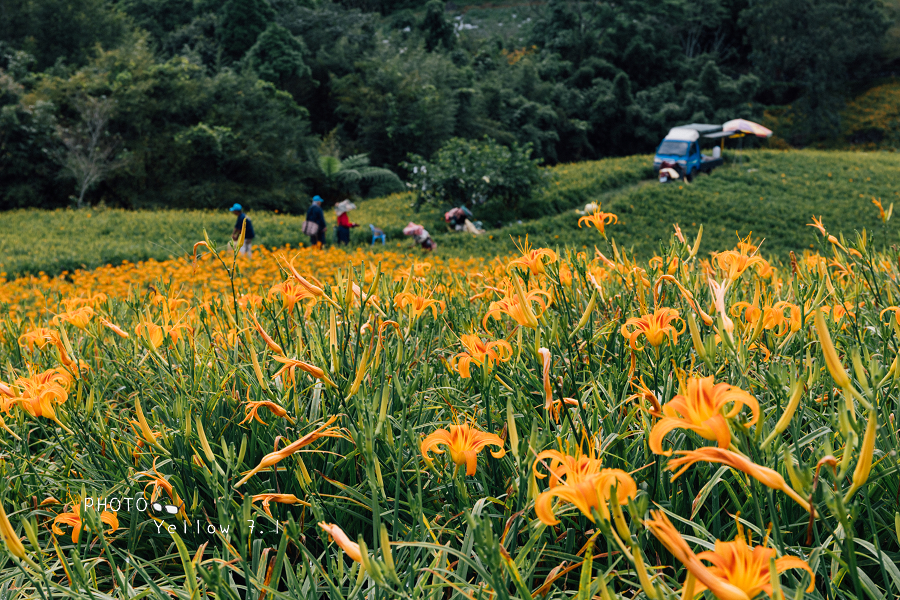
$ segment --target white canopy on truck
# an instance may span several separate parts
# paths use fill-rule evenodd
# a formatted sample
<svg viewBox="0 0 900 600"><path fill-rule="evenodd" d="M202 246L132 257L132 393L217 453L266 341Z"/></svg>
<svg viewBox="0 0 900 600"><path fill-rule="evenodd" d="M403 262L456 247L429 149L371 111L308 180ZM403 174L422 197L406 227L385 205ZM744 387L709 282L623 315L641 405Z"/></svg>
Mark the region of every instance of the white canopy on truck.
<svg viewBox="0 0 900 600"><path fill-rule="evenodd" d="M664 139L668 140L687 141L691 142L699 140L700 134L697 130L679 127L671 129Z"/></svg>

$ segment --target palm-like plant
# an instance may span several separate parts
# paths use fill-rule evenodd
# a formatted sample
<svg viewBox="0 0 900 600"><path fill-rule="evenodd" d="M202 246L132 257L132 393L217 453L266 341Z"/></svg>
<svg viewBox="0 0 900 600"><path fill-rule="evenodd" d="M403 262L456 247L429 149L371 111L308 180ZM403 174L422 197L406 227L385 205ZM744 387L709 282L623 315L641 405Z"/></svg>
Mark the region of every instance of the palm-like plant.
<svg viewBox="0 0 900 600"><path fill-rule="evenodd" d="M390 191L394 188L402 188L402 183L398 176L389 169L371 166L370 161L367 154L358 154L347 157L341 160L336 145L323 144L312 161L318 167L319 183L323 189L315 191L329 203L339 200L348 196L360 196L364 188L369 191L377 187Z"/></svg>

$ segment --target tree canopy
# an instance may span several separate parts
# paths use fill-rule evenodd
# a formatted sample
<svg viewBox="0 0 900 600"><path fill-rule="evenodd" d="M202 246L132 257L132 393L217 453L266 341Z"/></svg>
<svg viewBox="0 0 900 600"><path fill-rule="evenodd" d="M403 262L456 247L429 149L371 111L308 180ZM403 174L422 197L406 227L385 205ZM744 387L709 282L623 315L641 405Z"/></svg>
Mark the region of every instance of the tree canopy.
<svg viewBox="0 0 900 600"><path fill-rule="evenodd" d="M108 127L129 163L87 192L86 201L126 205L218 206L239 195L247 204L299 211L304 197L323 181L315 156L318 142L333 132L344 156L365 155L371 166L403 173L399 166L413 153L429 161L451 138L489 139L508 148L529 146L534 157L548 164L651 151L669 127L688 122L719 122L738 117L759 120L767 108L778 108L796 123L789 141L802 145L834 135L846 93L864 87L898 61L895 2L885 6L875 0L550 0L525 6L464 11L438 0L99 0L0 0L0 208L25 205L62 206L74 192L49 157L61 142L59 132L75 126L77 98L108 96L116 101Z"/></svg>

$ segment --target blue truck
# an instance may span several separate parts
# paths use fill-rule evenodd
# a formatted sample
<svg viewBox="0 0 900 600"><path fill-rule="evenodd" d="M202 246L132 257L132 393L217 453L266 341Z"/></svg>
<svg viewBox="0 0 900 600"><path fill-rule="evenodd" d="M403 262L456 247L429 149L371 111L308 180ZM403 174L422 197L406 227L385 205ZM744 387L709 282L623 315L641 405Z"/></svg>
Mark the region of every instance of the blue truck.
<svg viewBox="0 0 900 600"><path fill-rule="evenodd" d="M702 124L691 124L673 128L668 133L657 148L654 160L654 168L659 175L660 182L666 182L677 179L683 179L689 182L699 173L709 173L715 168L723 164L719 147L715 147L711 156L701 154L699 140L702 134L709 135L721 130L721 126Z"/></svg>

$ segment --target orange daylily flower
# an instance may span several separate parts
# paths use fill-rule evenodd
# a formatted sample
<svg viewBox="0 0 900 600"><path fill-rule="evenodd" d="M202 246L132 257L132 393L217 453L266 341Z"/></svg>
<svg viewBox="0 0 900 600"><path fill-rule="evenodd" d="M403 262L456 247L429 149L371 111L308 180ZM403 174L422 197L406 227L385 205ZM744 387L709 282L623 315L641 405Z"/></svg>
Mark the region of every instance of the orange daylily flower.
<svg viewBox="0 0 900 600"><path fill-rule="evenodd" d="M504 297L491 303L482 321L482 325L486 330L488 318L500 319L500 314L506 314L523 327L536 328L538 324L538 318L546 310L551 299L551 295L543 290L531 290L526 293L522 290L520 281L514 276L515 293L509 293ZM532 307L532 303L537 304L540 310L537 314Z"/></svg>
<svg viewBox="0 0 900 600"><path fill-rule="evenodd" d="M253 293L249 293L241 296L237 301L238 305L245 310L249 306L258 309L262 307L263 297L257 294Z"/></svg>
<svg viewBox="0 0 900 600"><path fill-rule="evenodd" d="M467 352L456 354L450 361L450 367L458 372L462 378L471 378L470 365L485 366L489 372L493 368L494 362L506 362L511 359L513 352L510 344L504 340L485 342L477 335L469 334L464 334L459 337Z"/></svg>
<svg viewBox="0 0 900 600"><path fill-rule="evenodd" d="M558 270L558 274L559 280L561 284L567 287L571 287L573 282L573 274L570 266L565 262L560 262Z"/></svg>
<svg viewBox="0 0 900 600"><path fill-rule="evenodd" d="M443 313L445 309L445 305L444 301L418 296L410 292L400 292L394 298L394 306L401 310L409 309L410 315L412 320L416 320L426 311L430 309L434 318L437 318L438 312Z"/></svg>
<svg viewBox="0 0 900 600"><path fill-rule="evenodd" d="M59 535L63 535L63 531L57 524L67 525L72 527L72 541L77 544L83 527L83 520L81 516L81 504L74 504L72 512L65 512L58 515L54 518L51 529L54 534ZM112 512L104 510L100 516L101 522L109 525L111 529L106 533L111 533L115 531L119 528L119 523L116 514Z"/></svg>
<svg viewBox="0 0 900 600"><path fill-rule="evenodd" d="M619 221L617 215L599 211L599 203L598 206L598 210L589 215L579 218L578 223L580 229L584 223L595 228L605 237L605 226L609 224L615 224Z"/></svg>
<svg viewBox="0 0 900 600"><path fill-rule="evenodd" d="M80 297L63 299L62 303L66 310L67 311L71 311L82 306L88 305L95 308L97 304L100 304L108 300L108 296L103 293L97 293L85 298Z"/></svg>
<svg viewBox="0 0 900 600"><path fill-rule="evenodd" d="M331 417L323 425L294 442L283 448L275 451L264 456L258 465L252 469L239 481L235 484L235 488L239 487L257 473L262 470L267 468L272 467L291 455L322 437L345 437L338 428L333 428L329 426L339 418L336 415Z"/></svg>
<svg viewBox="0 0 900 600"><path fill-rule="evenodd" d="M18 339L19 344L27 347L32 352L36 346L39 349L43 349L49 344L58 344L60 341L59 334L54 330L46 328L38 328L21 335Z"/></svg>
<svg viewBox="0 0 900 600"><path fill-rule="evenodd" d="M185 510L185 504L171 483L164 478L158 471L156 465L157 458L155 456L152 467L153 475L146 473L142 474L150 480L144 487L145 495L147 487L154 486L148 502L153 503L158 499L162 491L166 492L173 506L177 506L179 510L178 514L190 523Z"/></svg>
<svg viewBox="0 0 900 600"><path fill-rule="evenodd" d="M507 271L515 267L521 267L528 270L534 275L545 274L545 264L544 259L546 258L548 263L556 262L558 259L557 254L552 250L545 248L532 249L526 239L525 245L519 247L522 256L507 263Z"/></svg>
<svg viewBox="0 0 900 600"><path fill-rule="evenodd" d="M95 313L94 309L90 306L82 306L82 307L63 313L56 315L51 321L54 325L58 325L62 322L68 323L80 329L85 329L87 325L93 317Z"/></svg>
<svg viewBox="0 0 900 600"><path fill-rule="evenodd" d="M421 280L425 278L427 274L434 266L430 263L425 262L423 263L415 263L410 267L397 269L394 273L393 281L398 281L404 279L408 279L415 278Z"/></svg>
<svg viewBox="0 0 900 600"><path fill-rule="evenodd" d="M327 296L322 288L321 284L315 285L299 274L292 262L296 260L297 254L289 262L284 255L278 255L278 259L284 260L287 270L289 270L295 281L306 291L307 295L315 299L322 298L327 301L332 302L334 301ZM311 311L312 303L307 307L307 312ZM317 283L320 283L314 277L310 277Z"/></svg>
<svg viewBox="0 0 900 600"><path fill-rule="evenodd" d="M891 306L886 308L879 313L879 318L884 318L885 313L892 312L894 313L894 318L899 326L900 324L900 307L895 306Z"/></svg>
<svg viewBox="0 0 900 600"><path fill-rule="evenodd" d="M544 465L548 469L550 476L547 488L551 489L559 485L573 485L585 481L591 477L600 473L603 469L601 460L584 454L576 456L568 455L556 450L545 450L537 455L533 467L535 478L540 479L548 478L547 474L540 473L538 469L539 465ZM549 466L544 462L547 458L551 460Z"/></svg>
<svg viewBox="0 0 900 600"><path fill-rule="evenodd" d="M745 473L771 489L782 491L807 511L811 511L811 507L807 500L800 496L794 489L789 486L781 475L772 469L756 464L744 456L725 449L714 447L706 447L697 450L689 451L675 451L679 456L670 460L666 468L671 471L676 471L673 475L673 479L677 478L692 465L698 462L709 462L727 465Z"/></svg>
<svg viewBox="0 0 900 600"><path fill-rule="evenodd" d="M261 500L264 512L271 518L274 518L271 512L270 503L273 502L291 505L300 504L306 506L312 506L307 502L301 500L292 494L262 493L251 497L251 502L254 503Z"/></svg>
<svg viewBox="0 0 900 600"><path fill-rule="evenodd" d="M270 300L275 294L281 297L283 307L287 312L292 312L294 307L299 303L303 301L307 301L305 312L308 316L318 300L316 295L310 292L308 288L299 283L294 279L288 279L287 281L277 284L270 288L268 296Z"/></svg>
<svg viewBox="0 0 900 600"><path fill-rule="evenodd" d="M13 405L18 405L33 417L44 417L59 423L54 407L65 402L68 396L67 390L72 380L71 376L62 369L53 369L28 377L19 377L10 387L11 397L3 403L7 413Z"/></svg>
<svg viewBox="0 0 900 600"><path fill-rule="evenodd" d="M728 280L733 281L737 279L751 266L756 265L758 270L770 267L767 261L758 255L749 256L743 252L738 252L733 250L729 250L716 254L715 259L719 267L725 271Z"/></svg>
<svg viewBox="0 0 900 600"><path fill-rule="evenodd" d="M677 271L679 262L677 257L671 257L668 262L665 268L667 275L674 275ZM655 256L648 261L649 266L657 269L662 270L665 260L661 257Z"/></svg>
<svg viewBox="0 0 900 600"><path fill-rule="evenodd" d="M154 349L158 349L162 344L164 340L164 332L162 327L146 320L138 324L135 328L135 334L148 341Z"/></svg>
<svg viewBox="0 0 900 600"><path fill-rule="evenodd" d="M678 310L670 308L661 308L650 314L639 317L629 318L621 328L621 335L629 340L630 347L634 350L642 350L644 346L638 347L636 341L640 335L644 335L649 343L654 347L659 347L666 338L670 338L673 343L677 343L677 337L684 332L685 328L684 320L680 318ZM676 329L673 323L680 320L682 326L680 330ZM635 327L631 331L629 327Z"/></svg>
<svg viewBox="0 0 900 600"><path fill-rule="evenodd" d="M354 561L361 564L363 563L361 550L359 544L351 541L344 531L340 527L335 524L320 522L318 525L327 532L330 538L335 541L342 550Z"/></svg>
<svg viewBox="0 0 900 600"><path fill-rule="evenodd" d="M812 219L813 223L805 225L816 228L823 236L827 237L827 232L823 225L821 216L817 219L813 214Z"/></svg>
<svg viewBox="0 0 900 600"><path fill-rule="evenodd" d="M719 448L729 448L731 436L727 420L735 418L744 406L750 408L752 414L748 427L756 423L760 415L760 409L757 400L744 390L723 382L716 384L713 376L702 378L690 378L683 390L670 401L662 406L662 418L654 426L649 437L649 447L653 453L669 456L673 451L662 449L662 440L668 432L680 428L692 430L706 440L717 441ZM726 410L730 402L731 408Z"/></svg>
<svg viewBox="0 0 900 600"><path fill-rule="evenodd" d="M246 404L246 415L239 425L255 420L265 426L268 424L258 416L258 410L264 407L274 414L279 417L286 418L292 423L295 421L290 417L285 409L274 402L268 401L248 401Z"/></svg>
<svg viewBox="0 0 900 600"><path fill-rule="evenodd" d="M556 485L541 493L535 500L535 513L542 522L548 525L555 525L560 522L555 516L551 503L554 497L572 504L590 520L594 521L592 510L596 510L605 521L610 519L609 503L614 489L617 504L626 504L629 498L635 498L637 494L637 485L629 474L619 469L601 469L600 471L576 482L577 477L572 478L571 483L568 478L565 484Z"/></svg>
<svg viewBox="0 0 900 600"><path fill-rule="evenodd" d="M708 589L720 600L752 600L763 592L772 597L772 577L770 573L770 560L776 556L776 550L762 546L750 547L739 524L737 536L730 542L716 541L714 550L695 554L664 513L655 509L645 524L653 534L688 570L688 578L694 578L692 599ZM784 556L774 560L777 574L789 569L803 569L811 575L811 582L805 591L810 592L814 589L815 575L807 562L797 557ZM712 564L708 566L702 564L704 560Z"/></svg>
<svg viewBox="0 0 900 600"><path fill-rule="evenodd" d="M494 458L501 458L506 454L503 445L503 440L495 434L487 433L464 424L450 426L449 430L441 428L429 435L421 442L420 450L425 459L430 463L431 459L428 453L432 451L441 455L444 451L437 448L440 444L449 450L451 458L457 468L466 464L466 475L475 475L477 466L477 455L485 447L489 445L499 447L498 451L490 451Z"/></svg>
<svg viewBox="0 0 900 600"><path fill-rule="evenodd" d="M734 303L730 311L732 316L739 317L743 315L744 322L749 326L755 327L761 318L763 329L770 331L777 337L782 336L789 332L799 331L802 325L800 307L785 301L776 302L773 306L765 306L761 309L753 304L743 301Z"/></svg>

